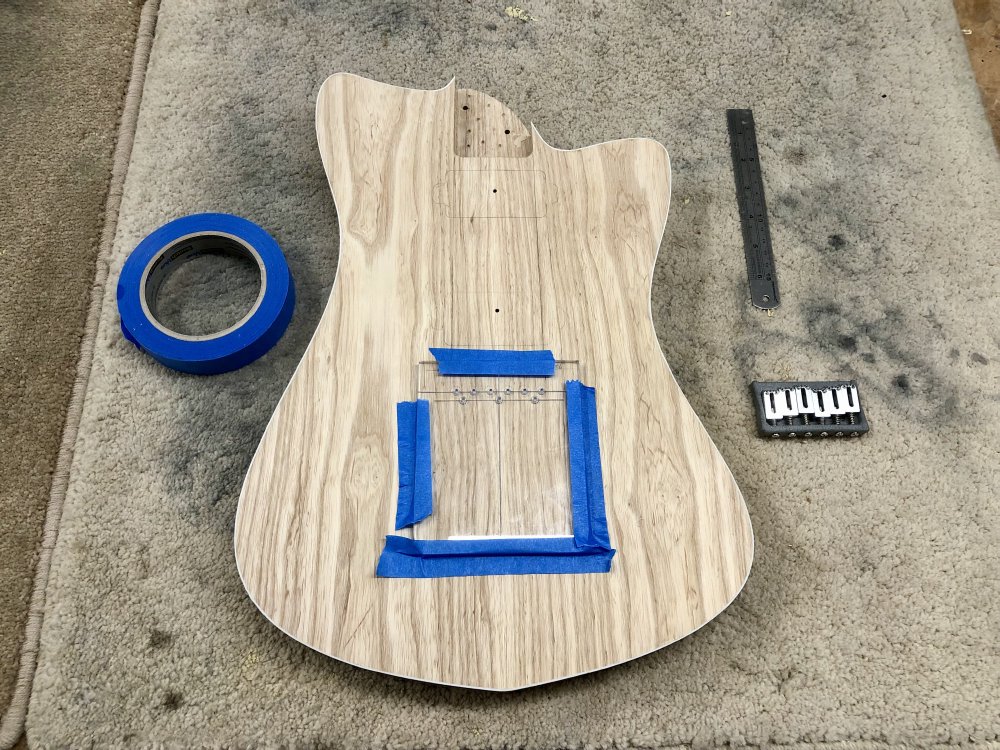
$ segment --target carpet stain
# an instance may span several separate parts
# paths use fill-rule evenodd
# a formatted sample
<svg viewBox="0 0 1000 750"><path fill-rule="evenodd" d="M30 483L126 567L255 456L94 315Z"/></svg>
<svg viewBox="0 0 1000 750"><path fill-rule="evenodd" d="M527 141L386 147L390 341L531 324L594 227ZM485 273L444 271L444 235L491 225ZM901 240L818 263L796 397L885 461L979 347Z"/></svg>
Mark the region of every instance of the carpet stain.
<svg viewBox="0 0 1000 750"><path fill-rule="evenodd" d="M837 343L840 348L850 352L856 351L858 347L856 337L849 335L843 335L838 338Z"/></svg>
<svg viewBox="0 0 1000 750"><path fill-rule="evenodd" d="M156 628L152 628L150 632L148 644L151 649L161 649L170 645L173 640L173 635L168 632Z"/></svg>
<svg viewBox="0 0 1000 750"><path fill-rule="evenodd" d="M177 710L184 705L184 700L183 695L175 691L168 691L165 695L160 705L165 709L172 712Z"/></svg>
<svg viewBox="0 0 1000 750"><path fill-rule="evenodd" d="M943 420L955 419L958 387L952 377L951 369L935 362L928 354L928 342L934 339L944 339L946 335L932 316L912 316L895 307L885 308L875 314L863 313L860 306L855 307L828 300L802 306L810 342L830 351L854 353L863 345L867 351L860 358L866 365L881 361L890 371L886 375L892 386L881 390L887 399L905 397L906 413ZM873 381L849 360L841 362L839 371L862 381L866 390L878 389L878 380Z"/></svg>
<svg viewBox="0 0 1000 750"><path fill-rule="evenodd" d="M786 160L791 164L796 166L800 166L806 163L808 155L805 149L800 146L795 146L785 150L784 155Z"/></svg>

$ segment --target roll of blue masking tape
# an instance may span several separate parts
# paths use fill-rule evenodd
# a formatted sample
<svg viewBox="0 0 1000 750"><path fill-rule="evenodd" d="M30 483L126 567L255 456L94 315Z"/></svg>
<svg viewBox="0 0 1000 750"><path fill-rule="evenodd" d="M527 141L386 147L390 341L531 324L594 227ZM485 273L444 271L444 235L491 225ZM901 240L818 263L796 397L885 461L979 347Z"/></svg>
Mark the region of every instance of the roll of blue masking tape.
<svg viewBox="0 0 1000 750"><path fill-rule="evenodd" d="M295 301L294 284L284 256L275 240L261 227L243 218L223 213L202 213L176 219L155 230L141 241L125 262L117 285L117 302L124 336L142 350L164 365L183 372L208 375L235 370L259 358L274 346L286 330L292 315ZM248 258L258 265L260 277L260 291L253 305L240 321L224 330L209 335L187 335L170 330L156 319L156 305L160 286L172 270L188 260L208 253Z"/></svg>

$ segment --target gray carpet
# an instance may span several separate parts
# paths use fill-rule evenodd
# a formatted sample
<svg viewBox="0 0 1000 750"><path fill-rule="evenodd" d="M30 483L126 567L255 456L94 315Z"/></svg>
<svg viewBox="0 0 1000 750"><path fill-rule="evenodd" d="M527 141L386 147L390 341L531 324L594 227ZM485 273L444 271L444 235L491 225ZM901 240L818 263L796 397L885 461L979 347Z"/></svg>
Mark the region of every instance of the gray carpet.
<svg viewBox="0 0 1000 750"><path fill-rule="evenodd" d="M130 248L151 228L180 214L213 209L238 213L265 225L285 249L298 285L299 306L289 332L270 355L240 372L203 380L161 369L121 339L109 284L53 571L28 729L33 745L437 747L606 747L745 744L880 746L996 745L1000 728L1000 525L996 505L1000 427L998 274L1000 169L951 5L944 0L910 1L902 8L842 1L721 4L568 3L529 5L527 22L483 2L347 4L164 0L113 255L112 280ZM669 147L674 165L674 202L654 282L652 311L664 353L746 493L757 536L755 567L743 595L720 618L676 646L592 676L513 694L483 694L398 680L333 662L289 640L268 624L244 595L233 561L231 535L241 479L264 426L317 321L334 279L337 223L313 137L313 102L319 82L338 69L415 87L439 87L451 77L502 99L560 148L631 135L655 137ZM874 429L862 440L811 444L756 439L746 385L753 378L858 377ZM784 298L773 319L749 308L724 119L725 107L750 104L756 112Z"/></svg>

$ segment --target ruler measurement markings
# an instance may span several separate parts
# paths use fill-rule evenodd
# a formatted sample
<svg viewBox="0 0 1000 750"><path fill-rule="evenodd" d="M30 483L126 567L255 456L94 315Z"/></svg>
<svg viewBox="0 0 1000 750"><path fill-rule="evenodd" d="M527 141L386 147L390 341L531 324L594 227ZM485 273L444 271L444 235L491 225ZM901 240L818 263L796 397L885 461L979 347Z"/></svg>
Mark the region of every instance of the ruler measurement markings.
<svg viewBox="0 0 1000 750"><path fill-rule="evenodd" d="M759 156L752 110L727 110L727 121L729 131L748 278L753 306L762 309L775 309L779 304L779 296Z"/></svg>

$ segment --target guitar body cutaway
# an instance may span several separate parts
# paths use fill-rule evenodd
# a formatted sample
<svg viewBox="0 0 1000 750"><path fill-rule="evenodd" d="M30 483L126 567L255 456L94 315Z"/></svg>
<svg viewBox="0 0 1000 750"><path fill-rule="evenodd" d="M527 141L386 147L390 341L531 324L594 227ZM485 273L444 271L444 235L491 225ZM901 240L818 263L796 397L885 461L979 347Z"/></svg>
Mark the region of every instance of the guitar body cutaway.
<svg viewBox="0 0 1000 750"><path fill-rule="evenodd" d="M241 578L256 605L280 630L324 654L364 668L425 681L504 691L552 681L622 663L685 637L712 619L736 597L748 576L754 545L748 512L733 476L668 370L648 312L651 278L670 203L670 167L666 150L652 139L627 139L569 151L553 149L490 96L449 86L435 91L411 90L338 73L322 84L317 103L317 135L340 221L340 264L331 297L311 342L271 419L245 479L236 520L235 550ZM609 572L383 579L374 572L388 533L425 539L572 535L565 433L565 382L574 378L595 388L607 526L616 553ZM420 397L431 401L434 513L410 529L394 533L398 489L396 403ZM450 379L436 372L430 347L552 351L557 362L555 378Z"/></svg>

